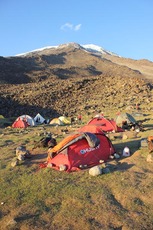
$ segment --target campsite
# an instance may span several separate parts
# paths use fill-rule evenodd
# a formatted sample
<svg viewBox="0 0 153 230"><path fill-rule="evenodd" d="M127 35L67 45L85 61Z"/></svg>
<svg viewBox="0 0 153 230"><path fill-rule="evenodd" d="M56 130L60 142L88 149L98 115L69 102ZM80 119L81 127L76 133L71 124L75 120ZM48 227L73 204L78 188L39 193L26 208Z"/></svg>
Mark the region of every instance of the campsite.
<svg viewBox="0 0 153 230"><path fill-rule="evenodd" d="M80 229L87 230L153 230L153 201L152 197L153 177L152 137L153 133L153 88L152 75L153 63L146 60L133 60L104 54L100 56L86 51L73 42L55 49L47 49L21 56L8 58L0 57L0 67L1 71L0 78L0 229L5 230L76 230Z"/></svg>
<svg viewBox="0 0 153 230"><path fill-rule="evenodd" d="M1 208L0 215L0 223L1 229L21 229L25 230L34 229L128 229L152 229L153 225L152 192L152 162L147 162L147 157L149 153L148 145L141 145L141 141L147 139L148 136L152 135L152 131L153 121L152 114L146 114L144 110L145 115L136 117L136 119L143 120L144 131L139 133L135 136L133 135L134 131L118 132L109 132L108 135L116 151L121 157L118 159L110 159L104 163L100 164L102 169L109 169L96 177L89 174L89 168L85 168L78 171L70 172L59 171L48 167L39 167L47 160L47 149L41 146L33 149L34 143L40 140L40 138L51 132L58 142L75 131L87 125L90 119L88 115L83 114L83 118L82 124L66 125L65 126L46 124L41 124L24 128L14 128L10 126L0 129L1 138L0 143L1 150L0 169L1 178L0 197ZM21 161L14 167L10 166L15 154L15 149L21 145L25 146L27 150L31 153L31 157ZM122 152L125 146L129 147L131 155L128 157L123 157ZM3 118L0 123L4 122L8 119ZM127 135L125 139L125 132Z"/></svg>

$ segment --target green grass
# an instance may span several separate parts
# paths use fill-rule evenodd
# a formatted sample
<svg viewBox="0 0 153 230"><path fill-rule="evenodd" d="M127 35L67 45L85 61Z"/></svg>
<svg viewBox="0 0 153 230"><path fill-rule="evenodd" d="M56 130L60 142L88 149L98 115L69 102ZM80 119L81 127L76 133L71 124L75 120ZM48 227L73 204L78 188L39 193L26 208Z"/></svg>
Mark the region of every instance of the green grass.
<svg viewBox="0 0 153 230"><path fill-rule="evenodd" d="M140 148L140 142L141 138L147 138L148 135L152 135L152 130L146 130L140 133L138 139L129 139L125 140L119 139L112 141L117 151L121 152L124 146L128 145L132 153L131 157L114 160L107 162L111 172L108 174L103 174L96 177L90 176L88 170L71 173L61 172L47 168L39 169L39 163L41 159L37 162L32 158L18 163L20 164L12 169L11 162L15 155L15 148L20 145L25 145L27 149L31 151L33 157L39 154L43 154L48 150L39 148L32 152L33 143L40 138L43 132L42 127L33 127L24 131L20 130L8 129L0 128L0 136L1 134L0 144L1 149L0 156L0 229L19 229L26 230L41 229L74 230L83 229L88 230L93 229L97 230L102 229L107 230L124 229L149 230L153 229L152 186L153 187L152 164L145 161L148 154L148 148ZM45 126L45 130L57 134L56 127ZM151 114L150 119L145 124L147 129L153 122ZM58 130L60 137L58 141L65 136ZM11 219L15 220L14 226L9 223ZM46 161L43 157L41 161Z"/></svg>

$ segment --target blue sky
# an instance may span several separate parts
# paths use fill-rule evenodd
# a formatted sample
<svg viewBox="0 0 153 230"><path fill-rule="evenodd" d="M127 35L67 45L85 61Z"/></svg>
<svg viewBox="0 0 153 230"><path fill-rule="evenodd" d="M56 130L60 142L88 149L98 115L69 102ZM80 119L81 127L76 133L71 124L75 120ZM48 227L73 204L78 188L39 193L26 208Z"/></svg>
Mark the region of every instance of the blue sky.
<svg viewBox="0 0 153 230"><path fill-rule="evenodd" d="M95 44L107 50L115 53L123 57L135 59L147 59L153 62L153 0L0 0L0 56L12 56L48 46L55 46L71 42L75 42L83 45L88 44Z"/></svg>

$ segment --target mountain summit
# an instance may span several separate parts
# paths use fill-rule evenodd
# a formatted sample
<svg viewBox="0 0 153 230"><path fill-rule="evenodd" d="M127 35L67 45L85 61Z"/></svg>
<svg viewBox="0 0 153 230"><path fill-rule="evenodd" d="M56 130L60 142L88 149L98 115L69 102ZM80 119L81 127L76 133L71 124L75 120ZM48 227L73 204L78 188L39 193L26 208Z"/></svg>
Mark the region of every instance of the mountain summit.
<svg viewBox="0 0 153 230"><path fill-rule="evenodd" d="M70 48L81 49L87 52L92 53L96 55L100 55L100 56L104 54L112 55L114 56L118 56L118 55L112 52L106 50L99 46L92 44L81 45L77 43L71 42L72 43L62 44L61 44L57 46L49 46L33 50L25 53L18 54L15 56L25 56L33 54L40 53L42 51L46 51L51 49L51 50L55 49L54 50L66 48Z"/></svg>

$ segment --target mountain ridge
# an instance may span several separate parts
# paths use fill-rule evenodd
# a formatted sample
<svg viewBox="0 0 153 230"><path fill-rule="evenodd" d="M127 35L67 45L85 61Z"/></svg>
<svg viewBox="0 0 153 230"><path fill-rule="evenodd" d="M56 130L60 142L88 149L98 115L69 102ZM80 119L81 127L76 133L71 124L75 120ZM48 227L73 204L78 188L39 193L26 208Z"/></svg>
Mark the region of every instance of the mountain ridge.
<svg viewBox="0 0 153 230"><path fill-rule="evenodd" d="M30 51L28 52L15 55L16 56L25 56L31 54L37 53L41 51L43 51L49 49L59 49L64 48L69 46L80 49L83 49L89 52L94 53L99 53L99 55L102 54L108 54L118 56L118 55L112 52L108 51L101 47L97 45L91 44L81 45L77 43L73 42L69 42L71 43L62 44L55 46L50 46L44 47Z"/></svg>
<svg viewBox="0 0 153 230"><path fill-rule="evenodd" d="M115 60L124 60L118 56L110 54L106 52L102 54L103 51L97 54L96 52L89 51L76 43L69 43L58 46L60 48L50 48L29 52L24 55L6 58L0 57L0 82L3 83L19 84L24 83L39 81L45 79L56 76L60 78L65 77L87 76L102 74L113 75L122 75L126 77L129 75L136 75L139 77L146 77L145 72L141 73L140 69L140 65L137 65L136 68L128 66L127 63L122 64L122 63ZM151 71L153 68L153 63L148 62L151 67ZM131 59L133 63L137 62ZM148 64L147 60L145 66L147 66ZM126 59L128 62L130 61ZM123 70L120 69L123 68Z"/></svg>
<svg viewBox="0 0 153 230"><path fill-rule="evenodd" d="M142 63L152 70L152 63L147 61L142 61L138 62L130 59L127 64L125 59L107 54L97 55L95 53L86 51L76 44L70 44L68 45L61 45L60 49L48 49L22 56L10 57L8 58L0 57L0 113L4 116L18 116L25 113L34 116L39 112L45 117L55 117L62 114L64 112L68 112L70 116L73 116L79 111L90 113L94 110L109 110L109 108L117 110L126 108L126 106L133 105L137 103L144 104L148 111L152 109L152 78L147 78L147 75L140 70L142 67ZM131 61L133 68L128 66Z"/></svg>

